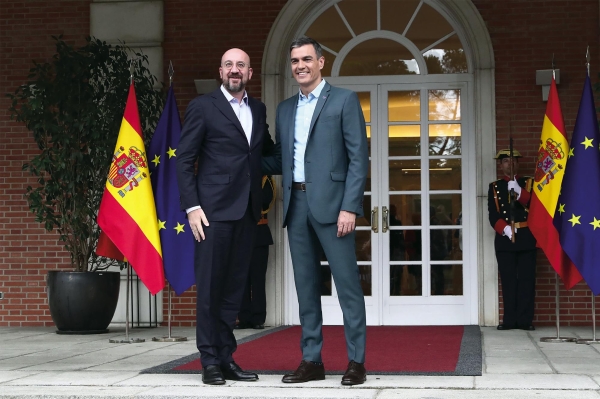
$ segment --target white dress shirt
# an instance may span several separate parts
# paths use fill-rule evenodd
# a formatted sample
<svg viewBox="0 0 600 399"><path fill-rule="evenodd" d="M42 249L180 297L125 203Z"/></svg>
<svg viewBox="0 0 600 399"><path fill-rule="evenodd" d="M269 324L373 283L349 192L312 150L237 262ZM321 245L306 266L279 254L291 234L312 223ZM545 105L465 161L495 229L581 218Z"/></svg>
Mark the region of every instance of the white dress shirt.
<svg viewBox="0 0 600 399"><path fill-rule="evenodd" d="M246 135L249 145L251 141L253 123L251 110L248 104L248 98L246 90L244 91L244 95L240 103L237 98L233 97L222 85L221 90L230 104L240 123Z"/></svg>
<svg viewBox="0 0 600 399"><path fill-rule="evenodd" d="M249 144L250 145L252 134L253 123L252 114L251 110L248 104L248 96L245 90L241 103L234 97L221 85L221 90L231 106L239 121L243 129ZM186 209L186 212L189 213L197 209L201 209L201 206L195 206L190 208Z"/></svg>

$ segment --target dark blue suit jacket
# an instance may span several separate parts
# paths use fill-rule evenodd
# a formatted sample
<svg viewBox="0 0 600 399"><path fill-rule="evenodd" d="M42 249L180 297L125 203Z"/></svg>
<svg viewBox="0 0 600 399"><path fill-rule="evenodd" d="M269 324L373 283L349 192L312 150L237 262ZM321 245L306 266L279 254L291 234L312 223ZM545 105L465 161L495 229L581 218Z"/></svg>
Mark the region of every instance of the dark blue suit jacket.
<svg viewBox="0 0 600 399"><path fill-rule="evenodd" d="M265 141L269 147L273 146L266 122L266 108L263 103L251 97L247 99L254 119L250 145L237 117L220 88L209 94L198 97L191 101L186 111L180 142L176 153L177 159L177 175L180 194L181 209L186 209L200 205L206 214L208 221L229 221L242 219L250 199L254 218L259 221L261 209L261 183L263 175L261 169L261 155ZM197 160L197 170L195 174L195 164Z"/></svg>

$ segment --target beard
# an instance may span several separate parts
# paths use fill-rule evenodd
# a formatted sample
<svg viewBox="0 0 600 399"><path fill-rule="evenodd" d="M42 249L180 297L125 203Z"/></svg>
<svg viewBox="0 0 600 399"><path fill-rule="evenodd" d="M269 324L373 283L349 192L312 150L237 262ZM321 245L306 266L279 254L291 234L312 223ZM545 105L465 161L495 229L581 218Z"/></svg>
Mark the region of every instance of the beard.
<svg viewBox="0 0 600 399"><path fill-rule="evenodd" d="M223 81L223 84L227 91L228 91L232 93L238 93L244 90L245 88L245 82L243 81L243 77L240 75L235 75L233 76L228 76L226 80ZM232 84L230 79L233 77L234 78L239 78L240 82L237 84Z"/></svg>

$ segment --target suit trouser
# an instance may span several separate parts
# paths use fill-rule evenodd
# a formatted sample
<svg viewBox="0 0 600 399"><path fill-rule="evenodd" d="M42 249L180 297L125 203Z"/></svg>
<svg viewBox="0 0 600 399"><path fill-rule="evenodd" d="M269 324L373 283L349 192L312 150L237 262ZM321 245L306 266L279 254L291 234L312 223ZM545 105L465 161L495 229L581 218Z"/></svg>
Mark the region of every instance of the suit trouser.
<svg viewBox="0 0 600 399"><path fill-rule="evenodd" d="M496 253L502 286L504 310L503 324L508 327L526 327L532 324L534 313L535 285L535 277L536 259L537 251L535 249L523 251L497 251Z"/></svg>
<svg viewBox="0 0 600 399"><path fill-rule="evenodd" d="M204 227L206 239L201 242L196 242L195 253L195 269L197 296L197 322L196 331L197 347L201 355L202 366L227 364L233 361L232 354L236 351L237 345L233 330L241 302L248 273L255 234L256 224L249 205L242 219L235 221L209 221L210 225Z"/></svg>
<svg viewBox="0 0 600 399"><path fill-rule="evenodd" d="M296 289L299 305L300 322L302 327L301 348L303 360L321 362L321 352L323 343L321 297L321 274L320 255L323 250L329 263L343 314L345 336L349 361L361 363L365 362L366 330L366 318L364 297L360 283L355 248L355 232L342 237L337 237L337 223L323 224L318 223L309 211L306 193L300 190L292 190L287 219L288 235L293 266Z"/></svg>
<svg viewBox="0 0 600 399"><path fill-rule="evenodd" d="M269 245L260 246L254 247L252 254L250 265L250 270L245 289L239 315L238 316L240 323L249 323L253 325L260 325L265 323L266 317L266 301L265 282L268 263Z"/></svg>

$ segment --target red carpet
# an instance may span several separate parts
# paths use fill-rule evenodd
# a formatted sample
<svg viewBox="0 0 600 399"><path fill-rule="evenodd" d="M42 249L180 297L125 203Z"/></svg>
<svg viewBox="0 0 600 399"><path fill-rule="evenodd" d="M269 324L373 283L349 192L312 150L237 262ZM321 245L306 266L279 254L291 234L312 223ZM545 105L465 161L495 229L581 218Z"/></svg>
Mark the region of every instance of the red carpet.
<svg viewBox="0 0 600 399"><path fill-rule="evenodd" d="M369 372L389 373L442 374L456 374L465 326L374 326L367 328L367 342L366 367ZM234 355L236 361L243 369L274 373L295 370L302 358L299 346L301 331L300 326L293 326L238 345L238 349ZM344 334L342 326L323 326L324 341L322 356L327 372L341 373L345 371L348 362ZM196 359L172 368L173 372L199 372L201 368L199 360ZM479 345L481 340L477 339L475 345ZM461 373L457 375L474 375ZM481 373L481 365L479 371L476 375Z"/></svg>

